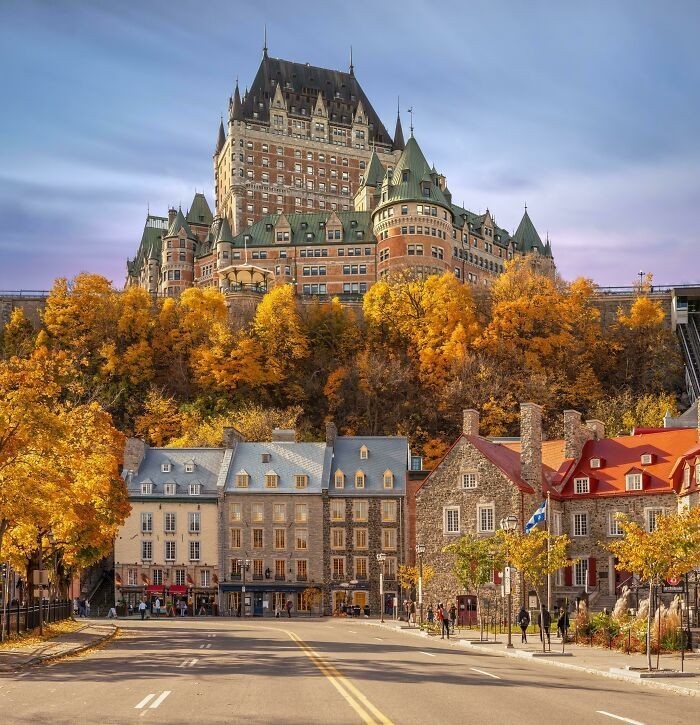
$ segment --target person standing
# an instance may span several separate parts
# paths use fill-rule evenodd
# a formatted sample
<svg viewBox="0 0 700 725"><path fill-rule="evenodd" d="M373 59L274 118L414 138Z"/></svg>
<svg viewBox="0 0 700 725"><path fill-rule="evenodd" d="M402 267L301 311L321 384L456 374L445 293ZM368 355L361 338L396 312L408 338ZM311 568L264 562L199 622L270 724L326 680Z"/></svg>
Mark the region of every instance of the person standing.
<svg viewBox="0 0 700 725"><path fill-rule="evenodd" d="M145 618L147 607L146 602L142 599L138 606L139 611L141 616L141 620L144 620Z"/></svg>
<svg viewBox="0 0 700 725"><path fill-rule="evenodd" d="M516 618L516 622L521 630L521 643L527 643L527 629L530 624L530 616L528 612L523 605L520 610Z"/></svg>
<svg viewBox="0 0 700 725"><path fill-rule="evenodd" d="M410 621L414 626L416 622L416 608L415 601L411 600L410 605Z"/></svg>
<svg viewBox="0 0 700 725"><path fill-rule="evenodd" d="M446 633L448 640L450 637L450 632L449 619L448 614L444 607L442 603L438 603L438 620L441 624L441 638L444 639Z"/></svg>
<svg viewBox="0 0 700 725"><path fill-rule="evenodd" d="M559 616L557 622L557 629L558 637L563 638L567 637L568 630L570 623L568 612L565 608L560 608Z"/></svg>
<svg viewBox="0 0 700 725"><path fill-rule="evenodd" d="M449 613L449 617L451 628L453 635L455 632L455 627L457 614L457 610L455 604L453 603L450 608Z"/></svg>
<svg viewBox="0 0 700 725"><path fill-rule="evenodd" d="M430 625L434 622L434 611L431 603L428 607L427 612L427 620Z"/></svg>
<svg viewBox="0 0 700 725"><path fill-rule="evenodd" d="M540 630L540 639L543 643L546 635L547 642L550 643L551 614L547 609L546 605L542 604L538 617L538 623Z"/></svg>
<svg viewBox="0 0 700 725"><path fill-rule="evenodd" d="M159 598L157 597L154 603L153 610L154 615L157 619L158 618L160 614L161 603Z"/></svg>
<svg viewBox="0 0 700 725"><path fill-rule="evenodd" d="M288 618L291 618L292 603L291 599L288 599L286 603L286 608L288 616Z"/></svg>

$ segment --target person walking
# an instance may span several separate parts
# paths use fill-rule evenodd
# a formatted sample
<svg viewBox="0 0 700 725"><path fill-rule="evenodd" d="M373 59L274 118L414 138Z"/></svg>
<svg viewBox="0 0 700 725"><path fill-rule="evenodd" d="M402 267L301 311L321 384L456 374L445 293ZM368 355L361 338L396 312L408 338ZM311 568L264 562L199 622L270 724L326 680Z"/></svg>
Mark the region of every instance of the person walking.
<svg viewBox="0 0 700 725"><path fill-rule="evenodd" d="M546 606L542 603L540 611L538 614L538 623L540 631L540 639L543 643L546 635L547 642L550 643L550 639L551 635L550 631L551 625L551 615Z"/></svg>
<svg viewBox="0 0 700 725"><path fill-rule="evenodd" d="M153 611L155 618L159 618L160 614L161 603L159 598L157 597L154 603L153 607Z"/></svg>
<svg viewBox="0 0 700 725"><path fill-rule="evenodd" d="M434 622L434 611L431 603L428 607L427 612L427 620L430 625Z"/></svg>
<svg viewBox="0 0 700 725"><path fill-rule="evenodd" d="M453 635L455 632L455 627L457 615L457 611L456 607L453 602L449 611L449 617L452 633Z"/></svg>
<svg viewBox="0 0 700 725"><path fill-rule="evenodd" d="M115 606L111 606L108 612L107 618L111 619L115 619L117 618L117 614Z"/></svg>
<svg viewBox="0 0 700 725"><path fill-rule="evenodd" d="M527 643L527 629L530 624L530 616L528 612L523 605L520 610L516 618L516 622L521 630L521 643Z"/></svg>
<svg viewBox="0 0 700 725"><path fill-rule="evenodd" d="M410 607L410 621L414 626L416 622L416 608L415 601L411 600Z"/></svg>
<svg viewBox="0 0 700 725"><path fill-rule="evenodd" d="M446 633L448 641L450 638L450 632L449 617L447 612L441 602L438 606L438 619L441 623L441 638L444 639Z"/></svg>
<svg viewBox="0 0 700 725"><path fill-rule="evenodd" d="M141 616L141 620L144 620L145 618L147 607L146 602L142 599L138 606L139 611Z"/></svg>
<svg viewBox="0 0 700 725"><path fill-rule="evenodd" d="M559 616L557 622L557 631L558 637L563 638L567 637L568 630L570 623L568 612L565 608L560 608Z"/></svg>
<svg viewBox="0 0 700 725"><path fill-rule="evenodd" d="M292 603L291 599L288 599L286 603L286 608L288 616L288 618L291 618Z"/></svg>

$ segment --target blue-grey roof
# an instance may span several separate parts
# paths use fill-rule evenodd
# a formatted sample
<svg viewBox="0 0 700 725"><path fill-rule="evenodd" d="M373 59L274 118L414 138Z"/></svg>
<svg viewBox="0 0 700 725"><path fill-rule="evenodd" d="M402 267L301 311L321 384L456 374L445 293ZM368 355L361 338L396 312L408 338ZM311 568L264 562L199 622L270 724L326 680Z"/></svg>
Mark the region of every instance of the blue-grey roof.
<svg viewBox="0 0 700 725"><path fill-rule="evenodd" d="M324 443L274 442L243 442L238 444L229 467L225 488L226 493L262 493L309 493L320 494L322 489L328 487L331 458L331 449ZM265 488L265 475L274 473L279 477L278 488ZM236 488L236 475L242 472L248 473L249 483L247 488ZM294 475L308 475L308 484L306 489L296 489ZM263 462L262 458L263 454L270 454L269 462Z"/></svg>
<svg viewBox="0 0 700 725"><path fill-rule="evenodd" d="M395 494L404 494L409 452L408 441L405 437L339 436L335 441L329 490L329 494L347 496L387 495L390 490L384 488L384 473L388 470L392 472L394 479L394 486L391 490ZM334 489L335 474L339 469L346 475L345 487L341 489ZM365 474L365 487L357 490L354 485L355 475L359 469ZM367 459L360 459L360 451L363 445L368 449Z"/></svg>
<svg viewBox="0 0 700 725"><path fill-rule="evenodd" d="M177 496L189 496L189 483L201 483L201 496L217 495L217 483L225 452L224 448L147 448L142 462L138 470L129 475L126 471L124 473L130 496L141 496L141 483L150 482L154 484L153 492L149 497L164 496L164 484L175 482ZM189 462L194 462L194 469L192 473L185 472L185 464ZM168 462L172 465L170 472L162 472L162 464Z"/></svg>

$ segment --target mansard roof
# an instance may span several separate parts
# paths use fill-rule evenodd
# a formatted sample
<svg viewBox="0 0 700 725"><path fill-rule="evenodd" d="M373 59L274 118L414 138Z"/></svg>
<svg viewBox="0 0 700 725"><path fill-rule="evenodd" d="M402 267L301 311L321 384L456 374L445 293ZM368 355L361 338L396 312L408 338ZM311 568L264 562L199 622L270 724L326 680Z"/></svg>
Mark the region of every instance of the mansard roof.
<svg viewBox="0 0 700 725"><path fill-rule="evenodd" d="M137 253L134 259L127 263L128 269L128 273L133 276L137 276L139 271L149 259L156 259L160 260L162 248L162 238L167 229L168 223L167 218L148 214Z"/></svg>
<svg viewBox="0 0 700 725"><path fill-rule="evenodd" d="M276 242L275 227L282 216L288 222L291 228L290 240L284 244L304 246L328 244L326 237L326 227L335 214L343 226L342 240L336 241L337 244L359 244L376 241L372 229L370 212L360 212L356 211L338 212L331 211L323 213L306 213L298 214L288 213L283 215L275 214L268 215L242 231L233 240L234 247L274 246ZM307 238L310 233L312 238Z"/></svg>
<svg viewBox="0 0 700 725"><path fill-rule="evenodd" d="M519 251L523 253L528 253L535 250L544 256L551 256L551 247L549 249L543 243L529 216L526 208L520 223L513 237Z"/></svg>
<svg viewBox="0 0 700 725"><path fill-rule="evenodd" d="M296 114L311 119L320 92L326 106L331 123L350 126L359 103L363 105L368 120L370 141L389 146L394 142L353 74L271 57L264 55L252 85L242 104L242 117L248 120L270 121L269 109L270 101L274 96L276 87L280 87L288 107L295 106Z"/></svg>
<svg viewBox="0 0 700 725"><path fill-rule="evenodd" d="M476 214L461 206L452 203L451 208L453 212L455 226L463 230L466 224L471 231L481 234L481 230L485 218L485 214ZM510 245L512 238L506 229L501 228L494 224L494 230L493 243L501 247L506 248Z"/></svg>
<svg viewBox="0 0 700 725"><path fill-rule="evenodd" d="M359 496L375 494L384 495L405 493L406 472L408 467L408 442L405 437L397 436L337 436L334 443L330 481L334 480L336 472L341 471L350 479L354 478L355 473L360 470L365 474L365 487L357 490L352 484L341 490L335 490L333 484L329 488L329 493L346 496L355 494ZM393 489L384 489L384 475L387 471L391 472L394 478ZM363 447L367 449L367 458L361 458L359 452Z"/></svg>
<svg viewBox="0 0 700 725"><path fill-rule="evenodd" d="M210 226L213 221L213 216L209 206L203 193L195 193L192 203L186 218L189 223Z"/></svg>

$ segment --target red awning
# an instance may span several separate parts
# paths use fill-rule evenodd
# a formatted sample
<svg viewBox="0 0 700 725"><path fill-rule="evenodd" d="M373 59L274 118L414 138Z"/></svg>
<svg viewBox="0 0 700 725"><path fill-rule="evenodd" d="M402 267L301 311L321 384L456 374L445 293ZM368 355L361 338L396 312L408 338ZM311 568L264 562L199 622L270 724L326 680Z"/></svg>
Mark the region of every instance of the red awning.
<svg viewBox="0 0 700 725"><path fill-rule="evenodd" d="M176 595L187 594L187 586L183 585L171 585L168 590L171 595Z"/></svg>
<svg viewBox="0 0 700 725"><path fill-rule="evenodd" d="M146 592L150 594L163 594L164 590L164 586L162 585L150 585L146 587Z"/></svg>

